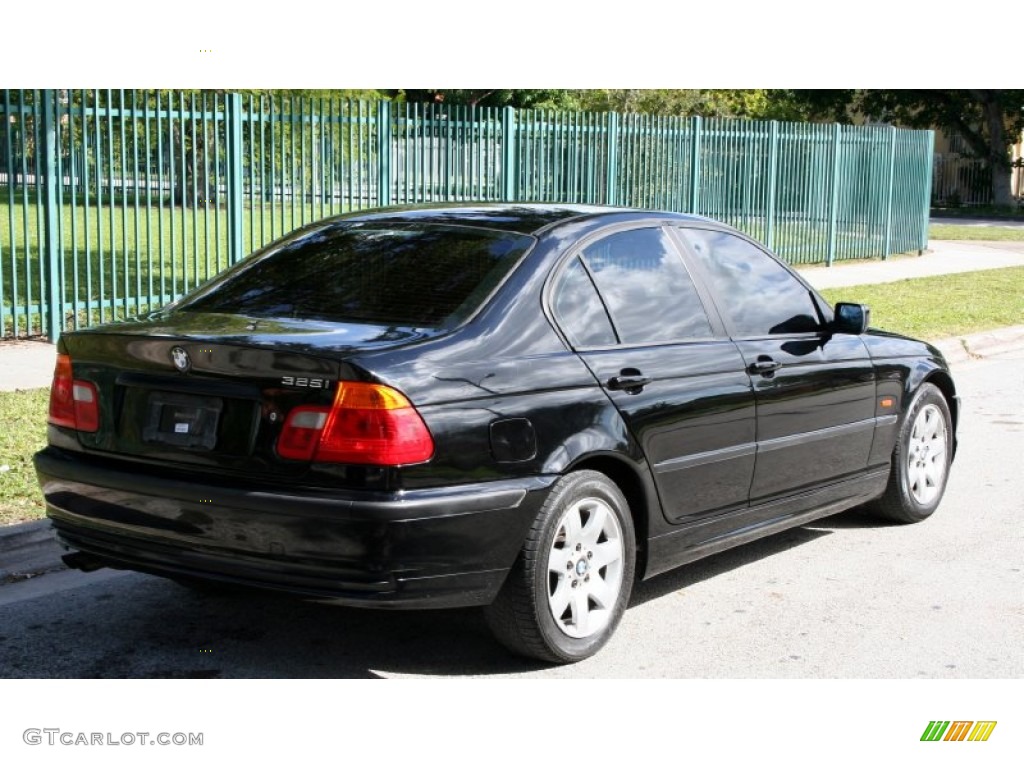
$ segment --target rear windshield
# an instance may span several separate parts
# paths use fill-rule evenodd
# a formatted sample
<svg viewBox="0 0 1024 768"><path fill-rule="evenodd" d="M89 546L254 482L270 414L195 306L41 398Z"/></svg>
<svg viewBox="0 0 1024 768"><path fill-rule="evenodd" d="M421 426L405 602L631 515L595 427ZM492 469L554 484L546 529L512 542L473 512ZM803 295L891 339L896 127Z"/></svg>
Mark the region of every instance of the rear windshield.
<svg viewBox="0 0 1024 768"><path fill-rule="evenodd" d="M529 236L466 227L381 224L372 222L335 224L302 232L254 256L220 276L178 305L181 310L432 328L453 326L473 314L534 242Z"/></svg>

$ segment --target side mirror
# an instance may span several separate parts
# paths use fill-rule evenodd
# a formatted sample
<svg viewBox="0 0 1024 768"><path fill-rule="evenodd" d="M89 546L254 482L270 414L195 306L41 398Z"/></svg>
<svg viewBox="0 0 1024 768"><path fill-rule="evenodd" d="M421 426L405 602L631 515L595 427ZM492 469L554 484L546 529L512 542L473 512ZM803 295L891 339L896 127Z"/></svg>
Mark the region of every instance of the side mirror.
<svg viewBox="0 0 1024 768"><path fill-rule="evenodd" d="M870 320L870 309L867 305L843 302L836 303L832 329L833 333L843 333L857 335L864 333L868 328Z"/></svg>

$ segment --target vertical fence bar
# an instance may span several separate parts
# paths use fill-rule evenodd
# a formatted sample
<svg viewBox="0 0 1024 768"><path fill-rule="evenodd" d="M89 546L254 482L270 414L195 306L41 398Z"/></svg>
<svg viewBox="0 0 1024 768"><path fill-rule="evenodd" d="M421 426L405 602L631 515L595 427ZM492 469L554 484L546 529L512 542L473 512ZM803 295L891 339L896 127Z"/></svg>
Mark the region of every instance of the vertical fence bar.
<svg viewBox="0 0 1024 768"><path fill-rule="evenodd" d="M164 166L163 121L161 96L158 90L155 97L157 150L157 182L158 186L157 203L157 229L158 249L157 256L160 267L159 288L159 304L163 304L166 300L166 266L164 254Z"/></svg>
<svg viewBox="0 0 1024 768"><path fill-rule="evenodd" d="M233 93L226 96L227 165L228 171L227 185L228 195L227 205L228 211L228 264L234 264L244 259L243 224L244 205L243 196L243 161L242 98L240 94Z"/></svg>
<svg viewBox="0 0 1024 768"><path fill-rule="evenodd" d="M10 298L10 318L12 333L16 338L19 334L18 310L17 301L17 232L15 224L15 201L14 190L15 168L13 157L14 130L11 126L16 124L11 107L11 95L9 89L4 89L4 106L5 164L7 181L8 230L11 238L8 247L8 251L10 259L10 268L7 282L1 285L10 285L0 300Z"/></svg>
<svg viewBox="0 0 1024 768"><path fill-rule="evenodd" d="M251 205L259 205L259 238L258 244L261 248L267 241L266 228L266 210L268 181L267 176L267 168L268 150L266 140L266 126L269 121L265 107L265 98L262 94L259 98L258 118L259 122L259 190L258 198L254 193L251 199ZM255 242L252 247L257 247Z"/></svg>
<svg viewBox="0 0 1024 768"><path fill-rule="evenodd" d="M700 203L701 153L702 135L702 120L698 115L691 119L690 195L688 212L696 214Z"/></svg>
<svg viewBox="0 0 1024 768"><path fill-rule="evenodd" d="M141 142L137 122L138 113L137 102L137 90L131 89L131 107L132 161L133 203L134 207L133 238L135 261L135 315L141 314L142 300L142 271L140 238L139 177L139 146Z"/></svg>
<svg viewBox="0 0 1024 768"><path fill-rule="evenodd" d="M6 244L3 239L0 239L0 339L7 335L7 304L9 292L4 276L4 259ZM6 107L0 114L0 147L5 149L9 146L11 134L10 128L11 118ZM6 183L10 184L12 170L9 163L3 164ZM3 88L4 101L6 102L8 90ZM13 227L9 234L13 237ZM5 159L1 156L0 163ZM15 314L11 311L12 319ZM11 310L15 309L12 303Z"/></svg>
<svg viewBox="0 0 1024 768"><path fill-rule="evenodd" d="M32 271L32 252L29 221L29 214L30 206L29 202L28 183L29 176L27 163L28 159L29 112L26 108L26 93L22 91L19 98L19 104L22 108L19 113L21 172L22 235L23 239L22 251L24 262L21 296L25 331L32 334L31 295ZM15 295L19 292L15 283Z"/></svg>
<svg viewBox="0 0 1024 768"><path fill-rule="evenodd" d="M203 205L203 258L201 263L198 254L199 248L195 248L196 256L193 288L201 283L200 273L207 277L210 273L210 249L211 241L210 218L211 187L210 174L210 166L211 142L216 153L216 132L214 127L212 143L210 137L210 128L211 116L216 121L217 99L215 93L213 97L213 110L211 114L207 102L207 95L204 91L201 95L201 142L199 146L202 151L202 187L199 194ZM216 242L214 248L214 258L216 258ZM214 154L214 167L216 163Z"/></svg>
<svg viewBox="0 0 1024 768"><path fill-rule="evenodd" d="M930 202L932 181L935 134L934 130L929 130L923 144L924 151L922 161L925 166L922 191L921 219L918 243L918 254L921 255L927 247L928 241L928 232L930 216ZM999 169L992 169L993 174Z"/></svg>
<svg viewBox="0 0 1024 768"><path fill-rule="evenodd" d="M248 144L248 195L242 195L243 203L242 218L244 218L244 198L247 197L249 208L249 220L248 243L242 250L243 257L250 250L254 250L259 247L257 243L255 233L256 214L255 207L257 198L256 194L255 173L255 121L254 96L249 93L247 106Z"/></svg>
<svg viewBox="0 0 1024 768"><path fill-rule="evenodd" d="M126 143L126 115L124 95L124 89L118 89L118 104L120 151L119 156L120 166L118 175L121 191L121 208L119 213L121 221L121 239L120 243L123 293L122 298L122 319L129 316L129 304L131 289L130 284L127 223L127 211L128 207L126 177L127 154Z"/></svg>
<svg viewBox="0 0 1024 768"><path fill-rule="evenodd" d="M221 172L220 131L219 124L223 115L226 121L227 101L227 95L224 96L224 105L222 110L218 95L214 93L213 98L212 129L213 173L213 192L207 195L213 206L214 238L214 259L212 272L208 257L204 276L204 280L208 279L221 268L221 216L220 212L221 204ZM225 124L225 145L227 140ZM206 153L209 157L209 147Z"/></svg>
<svg viewBox="0 0 1024 768"><path fill-rule="evenodd" d="M191 179L191 196L189 200L187 188L183 196L182 208L183 282L183 292L188 292L191 288L189 281L188 256L188 251L185 227L186 211L192 222L192 273L194 278L198 274L199 246L198 230L199 208L201 198L198 191L198 158L199 146L197 129L198 115L196 109L195 93L192 93L189 100L190 109L191 143L191 174L187 173L185 165L185 148L182 146L182 183L186 184L190 175Z"/></svg>
<svg viewBox="0 0 1024 768"><path fill-rule="evenodd" d="M266 212L269 219L269 236L272 241L275 237L276 228L275 221L275 166L276 154L275 99L272 95L268 100L269 109L267 119L269 126L269 145L264 145L264 151L267 161L267 174L264 178L264 184L269 183L269 199L266 193L262 196L261 208L265 210L269 203L269 211ZM263 221L261 212L261 226ZM263 237L264 243L267 237Z"/></svg>
<svg viewBox="0 0 1024 768"><path fill-rule="evenodd" d="M392 201L391 174L391 139L392 135L391 106L391 101L378 101L377 106L377 188L377 202L379 206L390 206Z"/></svg>
<svg viewBox="0 0 1024 768"><path fill-rule="evenodd" d="M41 150L44 167L45 219L44 244L40 250L45 255L44 260L47 291L45 315L47 335L52 344L57 342L63 325L63 311L61 289L63 282L59 241L60 212L57 193L62 180L57 174L57 160L60 150L57 134L56 109L57 93L53 90L42 90L43 141ZM37 177L36 184L41 183Z"/></svg>
<svg viewBox="0 0 1024 768"><path fill-rule="evenodd" d="M502 163L503 197L504 201L514 201L516 197L516 172L517 168L516 151L516 114L514 109L509 106L502 111Z"/></svg>
<svg viewBox="0 0 1024 768"><path fill-rule="evenodd" d="M840 190L841 158L840 146L841 138L841 126L837 123L833 125L832 136L832 166L829 213L827 255L826 263L829 267L834 263L836 252L837 222L839 194Z"/></svg>
<svg viewBox="0 0 1024 768"><path fill-rule="evenodd" d="M306 167L306 128L308 123L307 119L308 99L300 97L299 102L299 111L298 126L300 142L299 177L299 185L301 198L299 208L301 224L305 224L307 220L306 200L308 195ZM291 224L295 227L295 221Z"/></svg>
<svg viewBox="0 0 1024 768"><path fill-rule="evenodd" d="M769 249L774 249L775 221L777 202L777 184L779 137L779 123L773 120L770 124L769 143L768 175L767 186L765 242Z"/></svg>
<svg viewBox="0 0 1024 768"><path fill-rule="evenodd" d="M150 311L163 302L154 298L154 269L152 245L152 228L151 215L152 193L152 171L151 166L152 154L151 145L150 102L147 94L143 92L144 148L146 201L145 205L147 270L147 305Z"/></svg>
<svg viewBox="0 0 1024 768"><path fill-rule="evenodd" d="M296 155L296 104L294 96L290 96L288 102L289 107L288 128L289 132L288 177L289 182L290 218L287 226L283 225L283 233L288 232L296 227L296 165L295 161Z"/></svg>
<svg viewBox="0 0 1024 768"><path fill-rule="evenodd" d="M176 232L175 212L179 205L184 205L179 200L178 185L184 183L177 178L177 159L175 155L174 126L174 92L168 93L167 125L169 150L168 155L170 198L169 223L169 255L171 276L170 285L170 294L173 298L177 292L177 280L178 276L176 246L175 238ZM183 127L179 122L179 135L183 135Z"/></svg>
<svg viewBox="0 0 1024 768"><path fill-rule="evenodd" d="M619 115L615 112L608 112L605 126L606 138L606 150L605 201L606 205L619 205L617 184L619 160L618 153L619 131Z"/></svg>
<svg viewBox="0 0 1024 768"><path fill-rule="evenodd" d="M35 300L33 301L33 285L29 285L28 300L30 305L37 310L37 325L40 334L46 332L45 308L47 291L47 272L45 244L38 234L43 232L45 225L44 211L45 189L42 181L46 161L43 155L44 108L42 90L32 90L34 110L32 125L32 172L34 176L35 200L35 223L37 236L36 251L38 262L36 266L37 283L34 287Z"/></svg>
<svg viewBox="0 0 1024 768"><path fill-rule="evenodd" d="M78 212L77 196L78 192L78 181L80 156L76 153L76 146L74 126L75 121L74 108L74 92L68 89L66 120L67 124L68 146L68 155L70 166L70 224L71 278L72 282L71 301L72 312L71 323L71 329L76 331L79 326L79 293L80 289L79 266L79 241L77 224Z"/></svg>

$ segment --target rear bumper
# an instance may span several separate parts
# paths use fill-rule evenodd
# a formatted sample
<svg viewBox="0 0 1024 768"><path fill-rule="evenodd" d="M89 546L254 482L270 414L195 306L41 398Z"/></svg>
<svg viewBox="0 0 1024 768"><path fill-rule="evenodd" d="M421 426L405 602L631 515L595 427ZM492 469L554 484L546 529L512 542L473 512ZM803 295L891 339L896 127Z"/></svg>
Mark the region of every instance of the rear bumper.
<svg viewBox="0 0 1024 768"><path fill-rule="evenodd" d="M35 455L35 465L51 519L61 543L100 565L170 576L212 579L289 592L310 598L351 605L412 608L456 607L488 604L498 592L555 477L535 477L389 494L250 488L233 481L215 482L165 476L99 463L50 447Z"/></svg>

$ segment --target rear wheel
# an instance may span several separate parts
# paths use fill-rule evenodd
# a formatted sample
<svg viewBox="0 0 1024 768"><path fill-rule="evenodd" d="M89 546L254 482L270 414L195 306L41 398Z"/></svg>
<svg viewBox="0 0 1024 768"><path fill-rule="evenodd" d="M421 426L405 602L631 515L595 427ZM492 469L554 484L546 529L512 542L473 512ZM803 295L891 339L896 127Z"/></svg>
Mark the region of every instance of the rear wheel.
<svg viewBox="0 0 1024 768"><path fill-rule="evenodd" d="M632 588L636 547L632 522L624 496L605 475L590 470L571 473L559 480L535 521L517 561L495 602L484 610L488 624L499 641L517 654L557 663L576 662L595 654L613 634L624 612Z"/></svg>
<svg viewBox="0 0 1024 768"><path fill-rule="evenodd" d="M903 523L919 522L930 516L939 505L945 490L952 454L952 422L948 405L941 391L932 384L924 384L918 391L905 418L893 455L889 481L884 494L868 506L868 510L883 518Z"/></svg>

